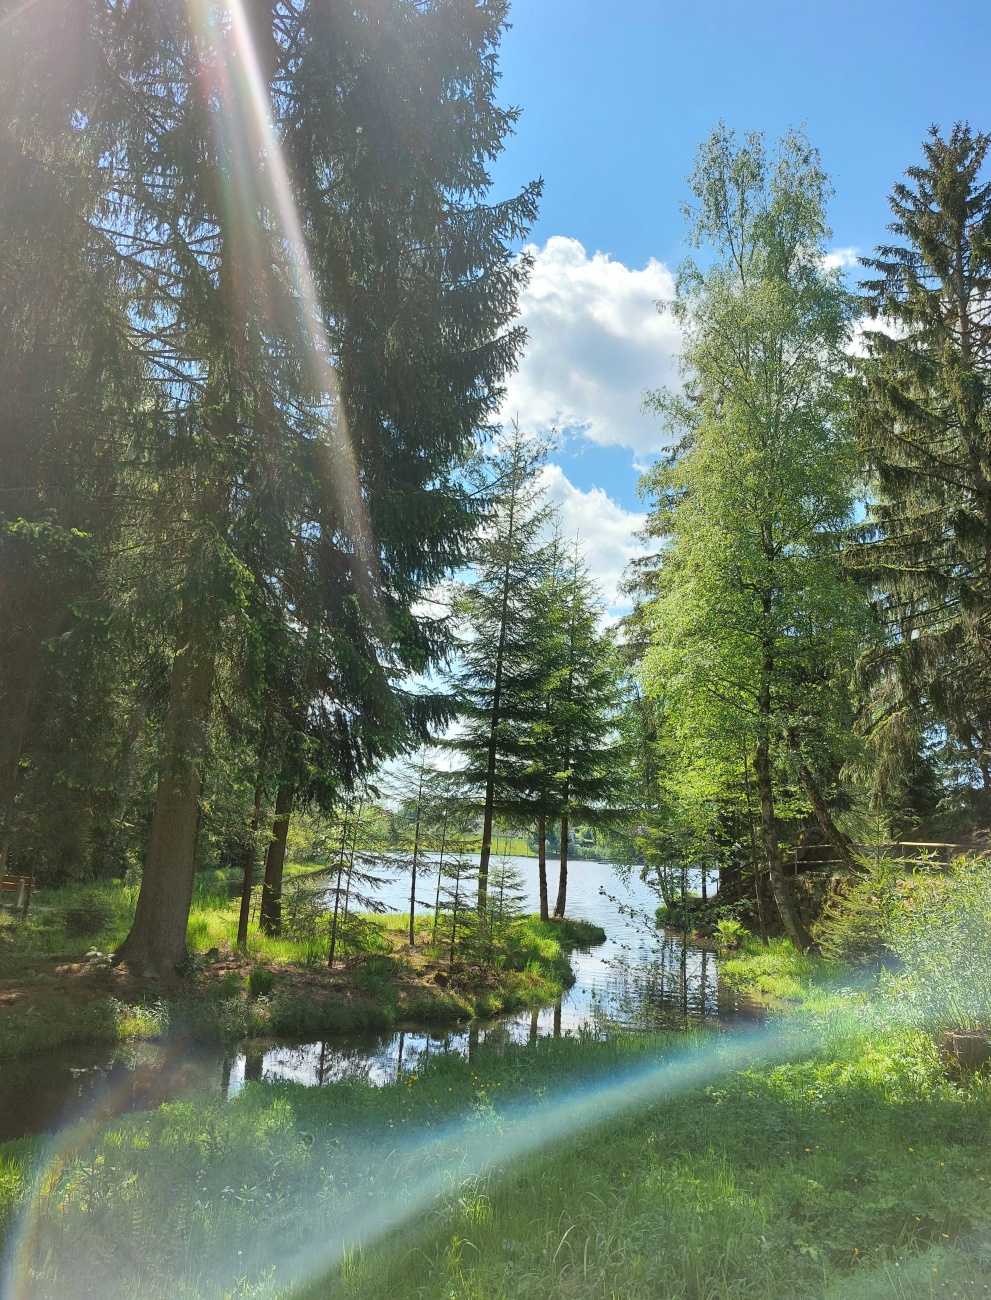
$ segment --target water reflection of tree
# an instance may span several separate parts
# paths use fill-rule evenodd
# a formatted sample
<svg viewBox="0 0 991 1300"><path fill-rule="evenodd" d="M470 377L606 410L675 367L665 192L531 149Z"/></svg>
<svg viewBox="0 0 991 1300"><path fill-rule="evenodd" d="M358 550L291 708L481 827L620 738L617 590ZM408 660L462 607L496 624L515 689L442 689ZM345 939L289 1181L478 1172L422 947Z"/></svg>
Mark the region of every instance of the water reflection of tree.
<svg viewBox="0 0 991 1300"><path fill-rule="evenodd" d="M704 1022L721 1014L715 952L708 949L686 946L676 934L662 934L657 945L632 956L622 955L612 960L608 977L599 989L591 1007L590 1027L601 1032L614 1032L618 1030L650 1032L668 1028L684 1028L689 1022Z"/></svg>

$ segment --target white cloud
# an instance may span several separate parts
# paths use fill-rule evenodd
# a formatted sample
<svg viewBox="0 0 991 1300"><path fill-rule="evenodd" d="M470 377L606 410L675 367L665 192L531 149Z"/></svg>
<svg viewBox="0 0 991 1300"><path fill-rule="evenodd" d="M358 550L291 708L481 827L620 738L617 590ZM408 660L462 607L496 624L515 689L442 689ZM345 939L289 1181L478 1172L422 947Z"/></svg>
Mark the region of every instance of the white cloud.
<svg viewBox="0 0 991 1300"><path fill-rule="evenodd" d="M528 342L517 372L509 379L503 411L506 418L518 416L525 427L579 430L596 444L627 446L643 456L662 450L666 442L656 417L640 413L643 389L678 384L677 363L681 334L671 315L658 313L655 303L674 298L674 277L665 265L652 258L642 270L632 269L600 252L590 256L578 240L554 235L542 248L533 246L534 266L529 284L520 301L520 318L528 333Z"/></svg>
<svg viewBox="0 0 991 1300"><path fill-rule="evenodd" d="M558 465L551 463L544 467L541 481L550 501L559 508L563 536L569 540L578 535L591 576L600 588L607 606L612 610L630 608L628 599L618 594L617 589L629 560L645 553L645 548L633 535L644 525L645 514L626 510L609 497L603 489L594 487L586 492L574 485Z"/></svg>
<svg viewBox="0 0 991 1300"><path fill-rule="evenodd" d="M825 267L829 269L848 269L857 267L859 263L859 249L853 246L841 248L836 248L826 254L823 260Z"/></svg>

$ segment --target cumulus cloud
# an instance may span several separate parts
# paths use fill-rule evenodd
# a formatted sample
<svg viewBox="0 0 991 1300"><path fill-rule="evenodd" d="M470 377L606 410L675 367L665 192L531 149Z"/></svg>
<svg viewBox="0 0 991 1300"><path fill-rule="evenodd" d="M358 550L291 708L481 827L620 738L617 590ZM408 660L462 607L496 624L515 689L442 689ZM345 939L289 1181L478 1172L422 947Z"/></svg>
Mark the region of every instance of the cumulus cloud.
<svg viewBox="0 0 991 1300"><path fill-rule="evenodd" d="M580 432L599 445L619 445L645 456L662 449L666 441L656 418L640 412L643 389L678 384L677 361L681 332L669 314L658 314L655 303L674 298L674 276L663 263L651 259L643 269L633 269L601 252L589 255L579 240L555 235L542 247L530 246L534 261L533 274L520 302L520 317L529 337L519 369L509 380L503 414L533 428L550 428Z"/></svg>
<svg viewBox="0 0 991 1300"><path fill-rule="evenodd" d="M831 250L823 259L824 265L829 269L840 269L844 270L857 267L859 263L859 251L857 247L851 246Z"/></svg>
<svg viewBox="0 0 991 1300"><path fill-rule="evenodd" d="M578 536L591 576L600 588L606 604L612 611L628 609L629 601L617 591L625 569L630 560L645 553L645 548L634 536L647 519L644 514L626 510L618 504L601 488L594 487L586 492L570 481L560 466L552 463L543 467L541 482L549 499L558 509L563 537L570 539Z"/></svg>

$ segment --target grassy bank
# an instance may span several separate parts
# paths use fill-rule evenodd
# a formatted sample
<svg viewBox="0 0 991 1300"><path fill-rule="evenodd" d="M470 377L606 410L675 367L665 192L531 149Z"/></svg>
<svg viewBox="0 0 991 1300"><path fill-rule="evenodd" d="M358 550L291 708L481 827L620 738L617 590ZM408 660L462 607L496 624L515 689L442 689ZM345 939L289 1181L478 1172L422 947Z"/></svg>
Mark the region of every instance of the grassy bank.
<svg viewBox="0 0 991 1300"><path fill-rule="evenodd" d="M31 1223L32 1297L276 1295L295 1279L308 1297L427 1297L490 1300L530 1297L676 1298L917 1297L987 1294L991 1233L991 1090L981 1077L953 1081L931 1040L919 1031L857 1024L857 1016L808 1017L806 1048L789 1059L740 1070L730 1048L698 1036L602 1043L581 1039L544 1040L530 1048L482 1049L469 1062L447 1056L383 1089L347 1083L312 1090L292 1085L249 1085L230 1103L174 1104L120 1121L105 1135L76 1130L54 1153L34 1143L0 1149L0 1196L9 1228L32 1166L41 1177ZM668 1061L650 1099L609 1117L614 1098L643 1087L643 1071ZM709 1050L707 1082L678 1088L679 1064ZM576 1119L572 1131L552 1126L561 1108Z"/></svg>
<svg viewBox="0 0 991 1300"><path fill-rule="evenodd" d="M114 884L39 894L26 923L4 915L0 932L0 1059L74 1042L127 1040L136 1037L209 1038L233 1041L248 1036L292 1037L390 1027L404 1023L446 1024L553 1001L573 981L568 955L574 947L603 941L603 931L579 921L547 924L528 917L512 924L475 960L450 964L446 951L433 944L429 917L417 918L415 947L409 947L407 916L371 917L363 952L348 954L332 971L326 967L326 942L269 938L252 930L246 955L235 953L238 902L229 897L225 878L199 878L189 923L188 944L195 957L178 987L163 990L110 967L107 956L126 934L134 904L133 889Z"/></svg>
<svg viewBox="0 0 991 1300"><path fill-rule="evenodd" d="M975 926L987 880L963 878L945 894L913 890L905 924L891 931L897 968L853 967L796 953L786 942L751 946L723 963L735 988L777 1006L764 1029L737 1036L710 1032L607 1041L575 1036L437 1058L379 1089L354 1081L313 1088L249 1083L233 1100L172 1104L118 1121L106 1132L72 1129L58 1144L20 1143L0 1149L0 1202L9 1252L30 1297L230 1296L423 1300L725 1300L894 1300L991 1295L991 1079L956 1067L940 1048L938 1026L984 1013L987 978L963 957L987 958ZM919 938L920 903L926 904L926 930L942 939L944 979L933 979L937 948Z"/></svg>

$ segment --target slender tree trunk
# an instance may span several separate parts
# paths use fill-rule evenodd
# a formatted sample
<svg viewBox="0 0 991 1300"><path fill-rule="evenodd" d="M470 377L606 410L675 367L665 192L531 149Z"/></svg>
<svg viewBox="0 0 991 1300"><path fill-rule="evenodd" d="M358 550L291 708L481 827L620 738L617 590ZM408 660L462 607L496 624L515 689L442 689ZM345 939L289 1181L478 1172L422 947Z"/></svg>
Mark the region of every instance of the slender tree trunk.
<svg viewBox="0 0 991 1300"><path fill-rule="evenodd" d="M334 907L331 920L331 926L328 963L328 968L332 969L334 965L340 909L341 895L341 884L343 876L344 864L343 853L338 868L335 895Z"/></svg>
<svg viewBox="0 0 991 1300"><path fill-rule="evenodd" d="M21 649L10 655L0 677L0 784L0 879L4 875L11 846L13 813L25 740L41 723L44 717L44 694L39 685L45 654L42 640L38 640L28 649ZM63 624L48 627L50 632L56 632Z"/></svg>
<svg viewBox="0 0 991 1300"><path fill-rule="evenodd" d="M559 880L557 896L554 911L554 918L563 919L565 915L568 877L568 838L569 822L568 813L563 813L561 821L561 834Z"/></svg>
<svg viewBox="0 0 991 1300"><path fill-rule="evenodd" d="M115 954L115 962L123 963L143 975L172 979L187 956L186 933L194 881L196 836L207 716L215 671L214 654L202 644L192 620L188 620L173 661L167 710L162 733L161 764L149 842L134 920L129 934Z"/></svg>
<svg viewBox="0 0 991 1300"><path fill-rule="evenodd" d="M501 719L502 689L506 645L508 637L509 601L511 586L511 562L507 555L504 571L501 598L500 625L493 683L493 697L487 758L482 835L479 863L477 898L478 913L486 911L489 868L493 825L498 726ZM510 555L515 533L516 492L514 488L510 501L507 540Z"/></svg>
<svg viewBox="0 0 991 1300"><path fill-rule="evenodd" d="M295 793L293 785L282 783L277 793L272 835L266 854L265 876L262 891L259 925L263 933L272 937L280 933L282 920L282 886L288 834Z"/></svg>
<svg viewBox="0 0 991 1300"><path fill-rule="evenodd" d="M447 832L449 813L445 811L442 829L442 837L439 858L432 935L432 943L436 945L440 911L440 899L447 838Z"/></svg>
<svg viewBox="0 0 991 1300"><path fill-rule="evenodd" d="M775 817L770 757L766 740L759 739L755 748L754 771L760 809L761 832L771 888L782 923L787 933L797 948L802 952L810 946L811 939L799 916L787 881L783 871Z"/></svg>
<svg viewBox="0 0 991 1300"><path fill-rule="evenodd" d="M249 839L244 850L242 883L236 947L242 952L246 951L256 855L256 839L260 821L260 813L263 794L263 788L260 782L255 787Z"/></svg>
<svg viewBox="0 0 991 1300"><path fill-rule="evenodd" d="M538 870L540 905L540 920L544 922L549 921L549 911L546 848L546 815L542 813L538 821Z"/></svg>
<svg viewBox="0 0 991 1300"><path fill-rule="evenodd" d="M853 852L850 841L836 826L832 819L818 784L803 758L797 732L790 728L786 737L793 765L808 798L819 826L847 869L854 873L861 873L863 869Z"/></svg>
<svg viewBox="0 0 991 1300"><path fill-rule="evenodd" d="M747 751L744 745L743 751L744 781L748 823L751 846L751 855L759 931L761 940L767 942L767 927L764 914L760 880L760 857L754 820Z"/></svg>
<svg viewBox="0 0 991 1300"><path fill-rule="evenodd" d="M329 970L333 968L335 957L341 897L341 887L349 830L349 818L346 806L342 823L342 837L339 854L334 907L331 920L328 965Z"/></svg>
<svg viewBox="0 0 991 1300"><path fill-rule="evenodd" d="M415 947L415 909L416 901L415 897L419 854L423 789L425 770L421 764L418 793L411 875L409 926L408 938L410 947Z"/></svg>

